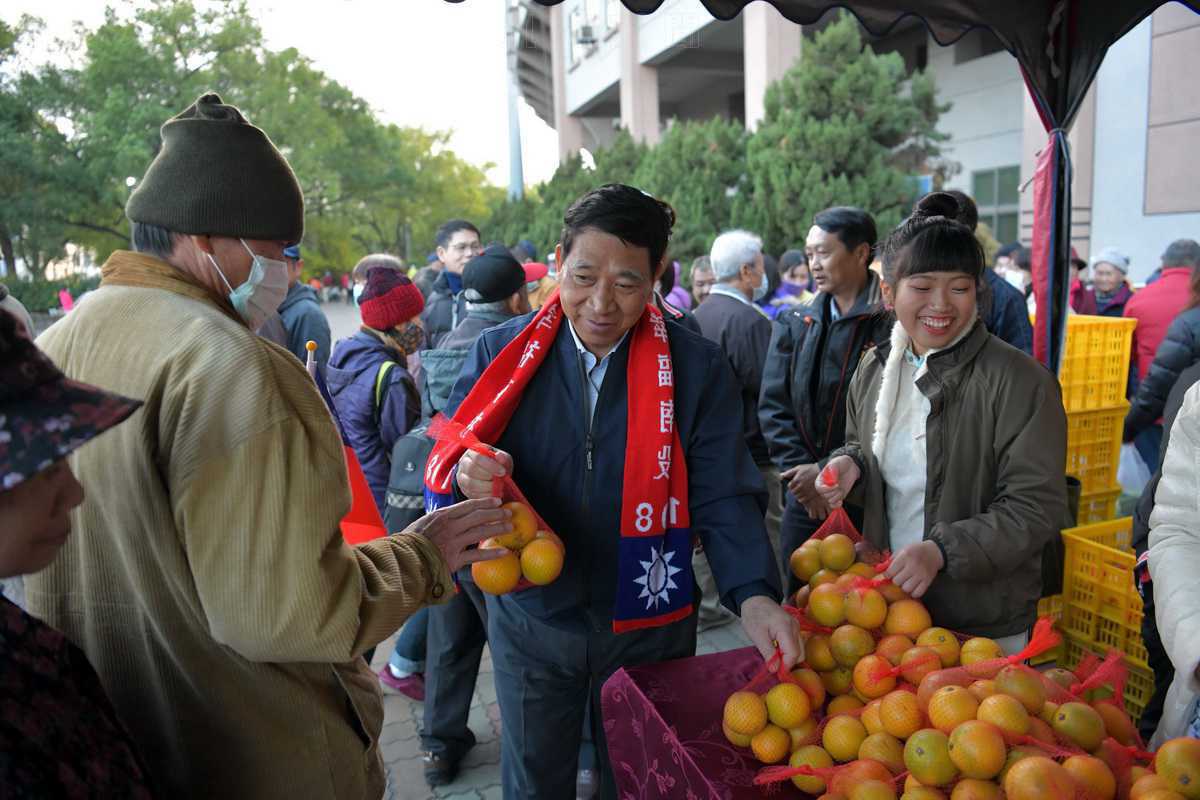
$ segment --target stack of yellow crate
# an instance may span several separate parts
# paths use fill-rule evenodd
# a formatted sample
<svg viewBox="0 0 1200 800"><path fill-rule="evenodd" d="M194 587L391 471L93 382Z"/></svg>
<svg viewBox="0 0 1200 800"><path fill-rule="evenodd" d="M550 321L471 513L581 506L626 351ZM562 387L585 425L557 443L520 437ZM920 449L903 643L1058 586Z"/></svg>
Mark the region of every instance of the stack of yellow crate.
<svg viewBox="0 0 1200 800"><path fill-rule="evenodd" d="M1081 525L1113 519L1121 491L1117 478L1123 423L1129 407L1126 394L1133 331L1137 323L1133 319L1072 315L1069 319L1060 378L1064 405L1068 419L1068 449L1066 474L1078 478L1083 486L1077 524Z"/></svg>
<svg viewBox="0 0 1200 800"><path fill-rule="evenodd" d="M1080 480L1082 486L1077 521L1078 526L1112 520L1121 491L1117 479L1123 424L1129 405L1126 396L1133 333L1137 320L1072 314L1069 319L1060 378L1064 406L1068 420L1068 449L1065 473ZM1061 620L1065 611L1064 595L1042 599L1039 605L1039 615ZM1079 650L1058 649L1038 661L1063 660Z"/></svg>
<svg viewBox="0 0 1200 800"><path fill-rule="evenodd" d="M1129 668L1129 680L1124 698L1126 707L1132 718L1138 719L1154 691L1154 682L1141 632L1143 604L1134 579L1135 557L1131 542L1132 518L1125 518L1078 527L1063 532L1066 552L1062 601L1062 616L1057 627L1064 633L1065 655L1059 662L1069 668L1075 667L1088 652L1102 658L1112 649L1121 651Z"/></svg>

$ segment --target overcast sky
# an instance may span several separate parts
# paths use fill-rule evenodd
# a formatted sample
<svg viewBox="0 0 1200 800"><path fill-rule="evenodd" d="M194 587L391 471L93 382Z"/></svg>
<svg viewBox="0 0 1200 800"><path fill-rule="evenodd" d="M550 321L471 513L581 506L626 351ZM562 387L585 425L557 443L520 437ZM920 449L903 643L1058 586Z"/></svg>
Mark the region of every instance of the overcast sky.
<svg viewBox="0 0 1200 800"><path fill-rule="evenodd" d="M383 120L401 125L452 131L451 145L461 158L476 164L495 163L488 176L496 185L507 186L509 165L504 20L503 0L466 0L460 4L434 0L248 0L249 9L258 19L268 47L274 50L295 47L317 66L371 104ZM94 28L102 21L106 4L125 9L136 5L125 0L4 0L3 17L11 20L25 12L45 20L48 37L70 35L73 21L79 20ZM529 185L549 178L557 163L557 136L522 100L521 119L525 183Z"/></svg>

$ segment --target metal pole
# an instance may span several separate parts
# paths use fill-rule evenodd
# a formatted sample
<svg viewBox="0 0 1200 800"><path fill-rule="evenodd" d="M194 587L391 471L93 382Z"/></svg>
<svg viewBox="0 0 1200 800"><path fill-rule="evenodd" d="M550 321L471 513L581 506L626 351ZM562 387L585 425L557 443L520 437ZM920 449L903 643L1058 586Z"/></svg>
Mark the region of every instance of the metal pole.
<svg viewBox="0 0 1200 800"><path fill-rule="evenodd" d="M510 0L507 10L507 69L506 73L508 101L509 151L510 164L508 194L509 201L523 199L524 187L521 138L519 114L519 94L517 78L517 51L520 46L520 9L518 0Z"/></svg>

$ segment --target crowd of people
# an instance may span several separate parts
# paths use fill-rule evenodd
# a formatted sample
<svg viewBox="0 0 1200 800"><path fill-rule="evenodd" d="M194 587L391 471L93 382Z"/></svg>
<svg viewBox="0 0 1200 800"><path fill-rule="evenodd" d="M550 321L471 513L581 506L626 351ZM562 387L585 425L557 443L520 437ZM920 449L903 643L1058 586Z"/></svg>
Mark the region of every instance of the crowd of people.
<svg viewBox="0 0 1200 800"><path fill-rule="evenodd" d="M1070 524L1065 476L1067 422L1056 379L1031 357L1029 250L1014 244L987 265L971 198L957 191L928 194L896 230L880 232L867 210L842 205L816 213L803 244L773 259L752 230L715 231L711 249L684 267L669 254L675 210L621 183L594 188L564 210L562 236L544 262L531 242L489 244L473 222L453 218L437 229L434 257L418 272L388 254L366 254L343 281L303 282L304 199L286 158L238 110L209 93L162 126L162 147L127 202L133 246L108 258L100 287L33 342L32 322L1 295L0 361L0 577L25 575L23 599L0 604L0 782L8 796L233 797L382 797L381 687L423 702L424 777L431 787L451 782L476 740L466 723L483 650L490 647L501 716L505 798L616 797L599 698L604 681L619 668L694 655L698 630L738 619L761 654L791 666L803 658L803 638L782 604L798 587L788 556L842 506L872 545L894 553L885 575L928 606L936 625L995 639L1011 654L1026 644L1060 530ZM1148 570L1147 615L1165 685L1197 670L1194 570L1200 527L1196 508L1200 361L1200 245L1183 239L1168 246L1155 282L1135 293L1126 280L1130 260L1111 247L1084 263L1070 297L1076 312L1137 318L1131 410L1124 429L1158 473L1137 514ZM565 567L553 583L500 596L483 593L469 566L503 554L478 544L514 527L493 486L510 476L565 545ZM338 528L351 502L342 443L353 449L389 536L349 546ZM1192 684L1177 680L1162 716L1168 736L1197 726ZM334 344L320 303L345 299L359 309L361 330ZM440 414L492 446L492 456L427 434ZM378 674L368 666L375 647L401 631ZM329 402L304 367L310 360Z"/></svg>

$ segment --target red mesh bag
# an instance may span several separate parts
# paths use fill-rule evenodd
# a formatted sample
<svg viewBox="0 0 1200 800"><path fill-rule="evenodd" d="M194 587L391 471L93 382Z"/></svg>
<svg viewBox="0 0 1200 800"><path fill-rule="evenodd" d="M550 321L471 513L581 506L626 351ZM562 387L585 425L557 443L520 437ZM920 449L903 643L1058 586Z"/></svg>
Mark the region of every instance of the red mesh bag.
<svg viewBox="0 0 1200 800"><path fill-rule="evenodd" d="M1133 783L1131 772L1134 765L1148 767L1153 763L1154 754L1146 751L1140 747L1123 745L1109 736L1102 743L1094 755L1104 761L1116 779L1119 797L1126 797Z"/></svg>
<svg viewBox="0 0 1200 800"><path fill-rule="evenodd" d="M425 434L436 441L455 441L473 451L492 458L496 458L496 449L478 439L475 434L460 423L439 414L434 419ZM556 543L565 555L565 547L563 542L529 502L509 474L493 480L493 495L500 498L504 503L519 502L530 510L537 524L537 532L545 532L546 536ZM523 576L513 591L521 591L536 586Z"/></svg>
<svg viewBox="0 0 1200 800"><path fill-rule="evenodd" d="M1047 617L1038 620L1028 644L1019 652L1010 656L978 662L972 665L951 667L931 673L922 680L918 689L918 695L922 708L927 707L929 697L940 688L950 685L966 687L977 680L994 678L1003 668L1012 667L1025 671L1047 687L1047 694L1052 686L1065 693L1063 689L1035 670L1023 665L1023 661L1041 654L1056 646L1060 640L1060 635L1053 629L1053 620Z"/></svg>
<svg viewBox="0 0 1200 800"><path fill-rule="evenodd" d="M1112 688L1114 697L1123 699L1129 674L1122 652L1112 649L1102 661L1096 661L1094 655L1085 674L1080 669L1075 672L1077 682L1070 687L1069 692L1075 698L1084 697L1087 692L1107 685Z"/></svg>
<svg viewBox="0 0 1200 800"><path fill-rule="evenodd" d="M801 776L818 777L826 783L826 793L848 796L853 788L868 780L875 780L901 787L904 781L905 773L894 777L883 763L869 759L859 759L848 763L825 768L805 766L772 766L761 769L754 778L754 785L769 786Z"/></svg>

